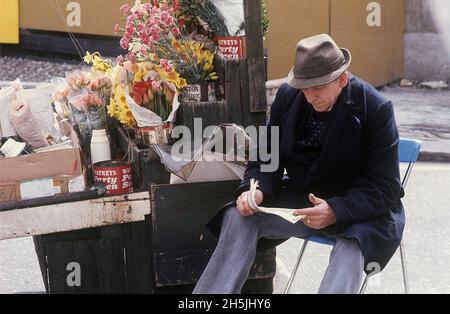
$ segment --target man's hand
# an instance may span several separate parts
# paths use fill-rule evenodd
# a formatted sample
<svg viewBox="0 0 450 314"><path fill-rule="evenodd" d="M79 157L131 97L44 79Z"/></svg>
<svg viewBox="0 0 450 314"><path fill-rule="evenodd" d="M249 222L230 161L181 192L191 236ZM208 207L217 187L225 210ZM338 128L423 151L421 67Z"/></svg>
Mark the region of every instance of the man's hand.
<svg viewBox="0 0 450 314"><path fill-rule="evenodd" d="M319 230L327 227L336 223L336 217L333 210L325 200L316 197L312 194L310 194L309 197L310 202L314 205L314 207L303 209L301 209L294 211L294 215L300 216L301 215L307 215L302 220L305 225L310 228Z"/></svg>
<svg viewBox="0 0 450 314"><path fill-rule="evenodd" d="M251 193L248 191L243 193L242 193L240 197L237 200L237 207L242 216L249 216L253 215L257 212L256 211L252 209L249 205L247 201L249 193ZM260 190L256 190L255 195L255 204L259 206L263 201L263 195L261 191Z"/></svg>

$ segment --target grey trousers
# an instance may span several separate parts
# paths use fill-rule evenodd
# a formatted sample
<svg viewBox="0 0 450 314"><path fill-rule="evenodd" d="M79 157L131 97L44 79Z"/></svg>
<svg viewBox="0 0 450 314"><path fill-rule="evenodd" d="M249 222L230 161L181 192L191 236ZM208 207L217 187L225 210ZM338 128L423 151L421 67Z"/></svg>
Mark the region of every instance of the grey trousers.
<svg viewBox="0 0 450 314"><path fill-rule="evenodd" d="M257 243L260 238L277 239L284 239L292 237L303 238L318 234L318 231L307 227L301 222L293 224L277 216L273 215L258 213L252 216L243 217L235 207L229 207L224 213L221 232L218 244L208 264L194 290L193 294L239 294L246 281L256 255ZM341 238L339 236L330 256L330 261L319 290L319 294L355 294L359 291L362 279L364 260L357 240Z"/></svg>

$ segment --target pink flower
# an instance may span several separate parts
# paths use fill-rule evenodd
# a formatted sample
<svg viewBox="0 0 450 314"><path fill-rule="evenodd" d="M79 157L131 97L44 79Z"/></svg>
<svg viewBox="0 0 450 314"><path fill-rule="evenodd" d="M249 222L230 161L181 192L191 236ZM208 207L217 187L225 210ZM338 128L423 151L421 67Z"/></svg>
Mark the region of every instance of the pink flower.
<svg viewBox="0 0 450 314"><path fill-rule="evenodd" d="M160 16L161 20L165 21L166 20L170 17L170 15L168 11L163 11Z"/></svg>
<svg viewBox="0 0 450 314"><path fill-rule="evenodd" d="M174 18L172 16L168 16L164 21L163 19L163 24L164 22L165 26L169 27L173 25L174 21Z"/></svg>
<svg viewBox="0 0 450 314"><path fill-rule="evenodd" d="M161 84L155 81L152 81L152 88L155 90L162 90L162 88Z"/></svg>
<svg viewBox="0 0 450 314"><path fill-rule="evenodd" d="M129 44L130 42L129 38L125 37L123 37L120 41L120 45L123 49L127 49L129 48Z"/></svg>
<svg viewBox="0 0 450 314"><path fill-rule="evenodd" d="M141 23L137 25L137 29L140 33L141 32L145 29L145 25Z"/></svg>
<svg viewBox="0 0 450 314"><path fill-rule="evenodd" d="M143 4L143 9L146 11L151 11L152 7L152 4L150 3L147 3Z"/></svg>
<svg viewBox="0 0 450 314"><path fill-rule="evenodd" d="M122 5L120 8L120 10L124 15L128 15L131 11L131 6L128 4L124 4L126 5Z"/></svg>
<svg viewBox="0 0 450 314"><path fill-rule="evenodd" d="M172 70L172 68L168 61L165 59L161 59L160 62L160 66L164 68L163 69L167 72L171 72Z"/></svg>
<svg viewBox="0 0 450 314"><path fill-rule="evenodd" d="M173 9L176 11L178 11L180 7L179 0L172 0Z"/></svg>
<svg viewBox="0 0 450 314"><path fill-rule="evenodd" d="M91 90L95 90L99 89L99 81L95 80L94 80L90 83L89 87Z"/></svg>
<svg viewBox="0 0 450 314"><path fill-rule="evenodd" d="M136 63L136 56L131 52L129 52L127 56L127 58L130 62L135 63Z"/></svg>
<svg viewBox="0 0 450 314"><path fill-rule="evenodd" d="M118 34L120 32L120 28L119 24L116 24L114 28L114 34Z"/></svg>
<svg viewBox="0 0 450 314"><path fill-rule="evenodd" d="M180 35L181 33L180 31L177 27L173 27L171 31L172 31L172 34L176 37Z"/></svg>
<svg viewBox="0 0 450 314"><path fill-rule="evenodd" d="M85 99L85 102L87 106L99 106L99 107L103 105L103 104L100 98L97 94L88 94Z"/></svg>
<svg viewBox="0 0 450 314"><path fill-rule="evenodd" d="M124 59L122 55L119 55L116 60L117 64L121 66L123 66L124 60Z"/></svg>

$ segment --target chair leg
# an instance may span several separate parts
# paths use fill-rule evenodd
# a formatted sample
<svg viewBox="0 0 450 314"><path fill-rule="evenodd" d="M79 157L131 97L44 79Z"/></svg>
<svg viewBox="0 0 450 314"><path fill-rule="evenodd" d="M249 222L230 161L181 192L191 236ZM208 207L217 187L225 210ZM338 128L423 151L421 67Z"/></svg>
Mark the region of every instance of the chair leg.
<svg viewBox="0 0 450 314"><path fill-rule="evenodd" d="M291 287L294 279L298 270L301 260L303 256L308 243L308 240L304 240L304 242L298 256L292 272L289 279L284 291L284 294L288 294Z"/></svg>
<svg viewBox="0 0 450 314"><path fill-rule="evenodd" d="M408 278L406 260L406 256L404 247L403 242L400 245L400 251L402 267L403 276L403 280L404 284L405 294L409 294L409 282Z"/></svg>
<svg viewBox="0 0 450 314"><path fill-rule="evenodd" d="M365 290L366 290L370 275L366 275L365 279L363 283L359 292L359 294L364 294Z"/></svg>
<svg viewBox="0 0 450 314"><path fill-rule="evenodd" d="M403 280L405 292L405 294L409 294L409 283L407 271L406 262L406 256L404 247L403 242L400 245L400 254L402 266ZM360 290L359 294L364 294L365 291L367 287L368 281L370 277L370 275L366 275L366 277L362 286Z"/></svg>

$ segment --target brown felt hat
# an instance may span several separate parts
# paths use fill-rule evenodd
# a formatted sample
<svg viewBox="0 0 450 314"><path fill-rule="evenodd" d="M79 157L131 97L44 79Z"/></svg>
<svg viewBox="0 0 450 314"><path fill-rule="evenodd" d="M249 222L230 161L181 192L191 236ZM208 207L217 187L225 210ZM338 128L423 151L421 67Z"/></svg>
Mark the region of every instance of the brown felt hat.
<svg viewBox="0 0 450 314"><path fill-rule="evenodd" d="M294 66L288 76L288 84L292 87L302 89L320 86L330 83L339 77L343 72L347 70L351 63L351 54L346 48L339 48L332 38L326 34L321 34L301 40L297 45Z"/></svg>

